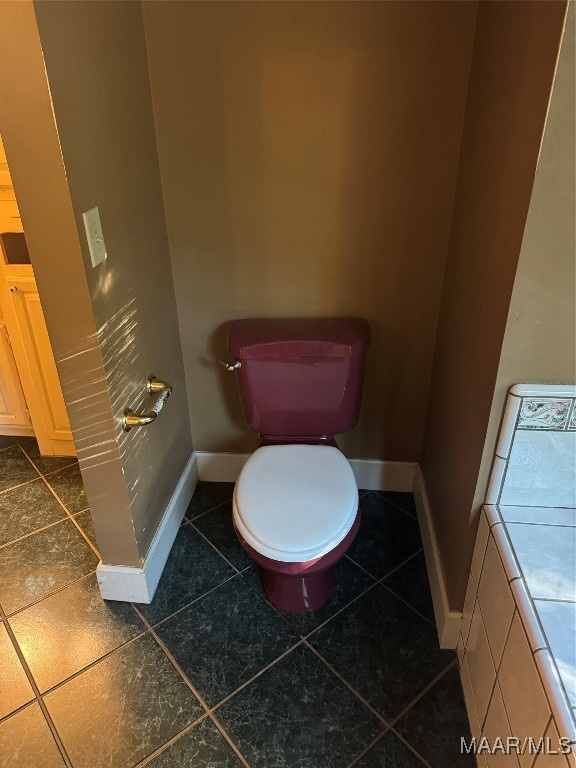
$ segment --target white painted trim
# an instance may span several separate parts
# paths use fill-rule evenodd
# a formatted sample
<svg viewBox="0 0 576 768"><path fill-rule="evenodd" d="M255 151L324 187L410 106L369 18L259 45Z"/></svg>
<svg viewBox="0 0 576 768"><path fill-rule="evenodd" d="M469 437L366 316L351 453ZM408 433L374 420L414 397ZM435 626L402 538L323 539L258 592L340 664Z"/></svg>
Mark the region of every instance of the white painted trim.
<svg viewBox="0 0 576 768"><path fill-rule="evenodd" d="M118 565L107 565L100 563L97 567L97 578L102 599L150 604L153 597L175 538L198 481L198 466L197 457L193 453L185 467L168 504L141 568Z"/></svg>
<svg viewBox="0 0 576 768"><path fill-rule="evenodd" d="M412 492L417 463L405 462L353 459L350 462L360 489L405 492Z"/></svg>
<svg viewBox="0 0 576 768"><path fill-rule="evenodd" d="M416 463L356 459L349 460L360 488L370 490L382 490L404 492L412 492ZM236 482L238 475L251 454L222 453L206 452L198 451L197 455L199 480L211 482Z"/></svg>
<svg viewBox="0 0 576 768"><path fill-rule="evenodd" d="M433 602L437 631L441 648L456 648L462 621L462 613L450 610L442 561L434 527L432 514L425 479L421 469L417 465L414 477L413 491L423 542L426 562Z"/></svg>
<svg viewBox="0 0 576 768"><path fill-rule="evenodd" d="M510 387L509 394L519 397L539 396L544 397L576 397L576 385L572 384L558 384L536 383L520 383Z"/></svg>
<svg viewBox="0 0 576 768"><path fill-rule="evenodd" d="M236 482L241 470L251 454L249 453L220 453L212 452L198 451L194 453L197 458L199 480L211 482Z"/></svg>

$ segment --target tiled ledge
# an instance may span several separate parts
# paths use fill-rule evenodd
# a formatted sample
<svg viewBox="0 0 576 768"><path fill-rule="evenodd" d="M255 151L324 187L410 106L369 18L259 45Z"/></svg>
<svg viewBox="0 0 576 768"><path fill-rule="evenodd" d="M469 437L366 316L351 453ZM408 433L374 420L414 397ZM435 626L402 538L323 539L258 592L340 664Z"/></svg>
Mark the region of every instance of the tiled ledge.
<svg viewBox="0 0 576 768"><path fill-rule="evenodd" d="M569 739L573 746L570 755L525 753L506 756L506 764L518 768L539 768L576 766L576 389L575 385L519 384L511 388L501 426L485 503L481 514L463 614L458 653L465 696L474 735L488 739L512 737L539 739L549 737L558 744L559 736ZM479 766L501 768L502 755L478 755Z"/></svg>
<svg viewBox="0 0 576 768"><path fill-rule="evenodd" d="M574 753L568 756L526 754L508 756L506 764L523 768L543 768L549 764L563 768L576 765L576 727L575 714L569 697L570 675L562 663L557 663L554 655L558 638L548 623L543 626L525 580L522 564L512 546L506 523L497 506L486 505L482 511L465 605L458 654L465 697L473 734L478 740L485 736L492 744L495 738L530 737L537 742L540 738L556 734L550 743L555 744L560 736L572 740ZM480 768L499 768L502 755L477 755ZM558 670L560 665L569 684L563 682ZM564 653L561 648L559 659L563 659Z"/></svg>

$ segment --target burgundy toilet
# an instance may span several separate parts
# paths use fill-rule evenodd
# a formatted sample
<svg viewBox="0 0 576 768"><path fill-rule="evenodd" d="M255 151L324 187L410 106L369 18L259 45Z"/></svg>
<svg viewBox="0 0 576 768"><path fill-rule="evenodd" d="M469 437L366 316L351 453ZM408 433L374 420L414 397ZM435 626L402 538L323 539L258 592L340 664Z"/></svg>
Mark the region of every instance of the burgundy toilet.
<svg viewBox="0 0 576 768"><path fill-rule="evenodd" d="M251 319L234 321L229 325L228 346L237 362L228 369L236 371L246 423L260 434L260 445L242 469L234 490L233 515L236 532L245 550L261 567L264 586L268 600L285 611L305 611L317 609L327 601L333 591L335 566L353 542L359 526L358 491L352 468L337 446L335 436L352 428L357 422L360 407L366 350L371 339L367 322L356 318L303 318L297 319Z"/></svg>

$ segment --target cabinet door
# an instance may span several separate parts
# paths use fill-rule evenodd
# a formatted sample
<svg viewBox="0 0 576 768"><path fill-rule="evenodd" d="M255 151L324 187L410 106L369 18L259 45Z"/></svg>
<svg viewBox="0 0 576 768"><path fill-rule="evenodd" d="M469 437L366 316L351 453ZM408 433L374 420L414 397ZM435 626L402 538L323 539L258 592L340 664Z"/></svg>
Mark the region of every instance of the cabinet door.
<svg viewBox="0 0 576 768"><path fill-rule="evenodd" d="M74 445L58 375L34 277L31 266L8 266L4 266L4 280L1 288L6 320L14 354L41 453L55 455L75 455Z"/></svg>
<svg viewBox="0 0 576 768"><path fill-rule="evenodd" d="M0 315L0 434L16 434L20 435L33 434L32 427L14 358L6 326L2 317Z"/></svg>

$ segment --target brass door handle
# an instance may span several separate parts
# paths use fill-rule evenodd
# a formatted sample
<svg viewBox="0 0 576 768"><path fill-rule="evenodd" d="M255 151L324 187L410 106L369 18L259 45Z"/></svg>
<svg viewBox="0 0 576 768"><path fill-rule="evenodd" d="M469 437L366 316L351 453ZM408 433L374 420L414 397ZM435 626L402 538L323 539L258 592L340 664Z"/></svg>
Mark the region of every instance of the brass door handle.
<svg viewBox="0 0 576 768"><path fill-rule="evenodd" d="M172 387L169 383L154 376L151 376L147 383L147 391L149 395L157 394L158 396L150 411L138 414L128 407L124 412L122 420L122 424L124 431L129 431L134 427L140 427L151 423L157 418L165 403L172 392Z"/></svg>

